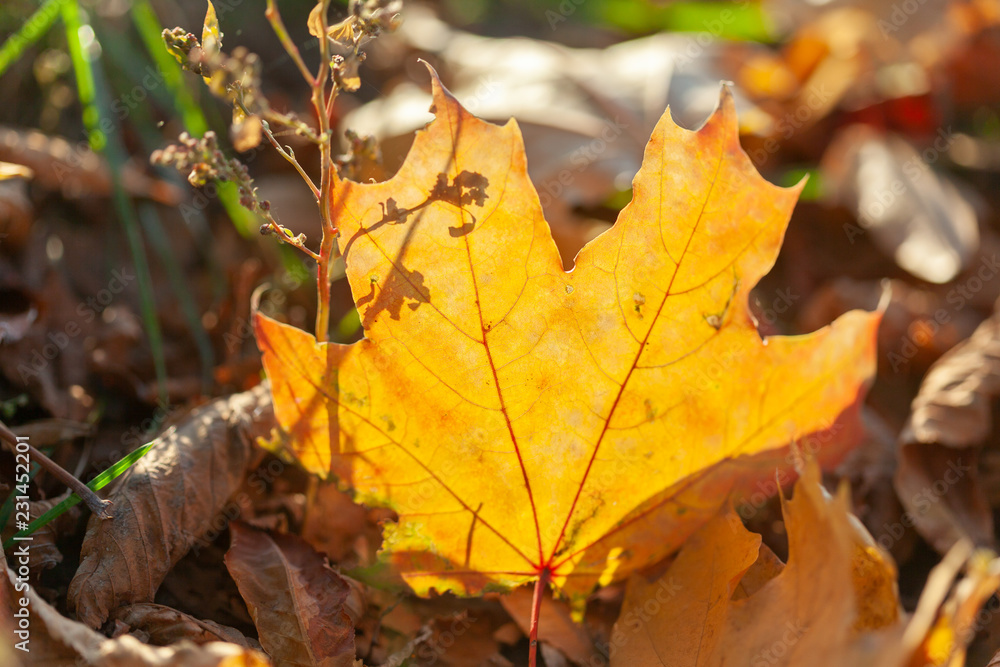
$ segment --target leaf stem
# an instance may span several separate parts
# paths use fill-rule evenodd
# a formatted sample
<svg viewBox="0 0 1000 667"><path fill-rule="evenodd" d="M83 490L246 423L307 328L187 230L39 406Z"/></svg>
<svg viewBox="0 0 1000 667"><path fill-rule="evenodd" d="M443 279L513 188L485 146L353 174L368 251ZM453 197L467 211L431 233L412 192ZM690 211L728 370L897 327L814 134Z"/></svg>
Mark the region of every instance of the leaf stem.
<svg viewBox="0 0 1000 667"><path fill-rule="evenodd" d="M550 571L548 567L543 568L535 585L532 603L532 608L530 620L529 637L529 667L536 667L538 638L537 640L539 618L542 599L550 578Z"/></svg>

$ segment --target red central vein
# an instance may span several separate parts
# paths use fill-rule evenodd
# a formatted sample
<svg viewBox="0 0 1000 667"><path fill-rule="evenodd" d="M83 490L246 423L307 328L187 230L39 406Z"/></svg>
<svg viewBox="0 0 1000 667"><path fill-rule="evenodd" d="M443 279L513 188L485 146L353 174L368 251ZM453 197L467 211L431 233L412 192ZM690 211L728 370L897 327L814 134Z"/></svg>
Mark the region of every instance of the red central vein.
<svg viewBox="0 0 1000 667"><path fill-rule="evenodd" d="M498 374L487 338L488 331L484 322L479 290L467 235L463 237L467 253L475 296L475 301L482 334L482 344L485 350L489 367L491 371L502 413L519 464L531 507L536 529L536 534L539 556L538 563L534 566L541 569L544 557L540 535L540 525L531 487L518 443L500 385Z"/></svg>
<svg viewBox="0 0 1000 667"><path fill-rule="evenodd" d="M553 566L552 562L564 537L577 505L604 438L609 429L610 422L632 375L638 366L638 362L667 301L672 296L671 290L699 226L717 180L725 150L724 140L715 172L697 218L676 265L664 295L651 324L639 347L632 363L611 406L584 473L560 533L552 548L552 552L545 565L553 570L558 566ZM558 565L566 562L565 557Z"/></svg>
<svg viewBox="0 0 1000 667"><path fill-rule="evenodd" d="M536 537L539 555L538 563L533 563L518 549L514 549L527 561L539 570L542 566L543 556L540 534L540 526L536 507L527 473L510 417L500 385L497 370L487 338L487 329L484 322L479 289L467 234L463 237L475 294L476 308L480 325L482 343L493 378L505 423L516 454L531 507L536 530ZM446 106L444 113L448 115L451 131L451 154L448 165L457 168L458 135L461 130L463 116L459 112L456 119L451 117L450 106ZM464 207L459 210L464 214ZM506 542L506 537L500 536Z"/></svg>

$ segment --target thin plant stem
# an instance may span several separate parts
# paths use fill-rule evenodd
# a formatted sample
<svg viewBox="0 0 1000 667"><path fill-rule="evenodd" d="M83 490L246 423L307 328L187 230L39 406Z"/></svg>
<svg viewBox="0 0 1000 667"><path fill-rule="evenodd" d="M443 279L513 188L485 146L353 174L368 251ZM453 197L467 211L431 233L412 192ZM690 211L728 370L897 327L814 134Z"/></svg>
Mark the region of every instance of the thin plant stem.
<svg viewBox="0 0 1000 667"><path fill-rule="evenodd" d="M332 200L333 168L331 151L332 135L328 111L332 98L328 103L325 87L330 74L330 62L329 41L327 37L327 20L326 16L330 0L323 0L319 14L321 30L320 42L320 64L312 86L312 101L319 125L321 174L319 205L322 224L322 235L320 258L317 264L317 311L315 333L318 342L326 342L328 338L330 311L330 271L332 262L334 239L337 232L330 217L330 205Z"/></svg>
<svg viewBox="0 0 1000 667"><path fill-rule="evenodd" d="M306 81L311 87L315 85L315 81L305 64L297 47L292 40L287 30L284 25L276 5L275 0L267 0L265 14L283 47L293 60L299 69Z"/></svg>
<svg viewBox="0 0 1000 667"><path fill-rule="evenodd" d="M291 39L278 10L275 0L267 0L265 15L286 51L293 60L312 90L311 100L316 116L319 129L316 139L320 152L321 181L318 189L290 152L284 151L265 124L264 131L269 141L296 169L310 188L317 200L322 223L322 238L318 255L300 245L317 263L317 310L315 328L315 335L318 342L326 342L328 338L330 311L330 295L331 267L335 252L335 239L337 231L331 220L330 211L333 184L332 133L330 129L330 115L337 90L334 86L327 95L326 83L330 76L330 55L326 16L331 0L323 0L319 11L320 25L320 61L317 73L313 77L305 64L297 47ZM269 224L278 232L277 224L269 220Z"/></svg>
<svg viewBox="0 0 1000 667"><path fill-rule="evenodd" d="M271 230L284 242L300 250L314 260L320 262L321 256L310 249L303 243L302 238L294 236L288 231L279 225L273 218L270 213L265 211L262 214Z"/></svg>
<svg viewBox="0 0 1000 667"><path fill-rule="evenodd" d="M92 491L97 491L103 488L126 472L140 459L156 445L158 441L154 440L130 453L99 474L85 486ZM3 545L4 550L9 549L15 541L28 536L57 518L79 503L81 499L79 495L72 494L31 522L27 528L19 530L16 534L8 538Z"/></svg>
<svg viewBox="0 0 1000 667"><path fill-rule="evenodd" d="M291 164L292 164L308 186L316 199L320 198L320 190L305 171L295 157L294 153L289 146L287 151L279 144L270 129L266 121L262 119L262 128L265 135L274 148Z"/></svg>
<svg viewBox="0 0 1000 667"><path fill-rule="evenodd" d="M551 574L547 566L541 572L535 585L532 603L532 609L530 618L529 637L529 667L536 667L537 662L538 628L541 604Z"/></svg>
<svg viewBox="0 0 1000 667"><path fill-rule="evenodd" d="M27 444L31 458L71 490L76 493L93 513L102 519L111 519L112 515L110 511L111 502L100 498L82 482L51 459L26 442L20 443L16 435L4 424L0 421L0 437L9 444L12 453L16 453L18 444Z"/></svg>

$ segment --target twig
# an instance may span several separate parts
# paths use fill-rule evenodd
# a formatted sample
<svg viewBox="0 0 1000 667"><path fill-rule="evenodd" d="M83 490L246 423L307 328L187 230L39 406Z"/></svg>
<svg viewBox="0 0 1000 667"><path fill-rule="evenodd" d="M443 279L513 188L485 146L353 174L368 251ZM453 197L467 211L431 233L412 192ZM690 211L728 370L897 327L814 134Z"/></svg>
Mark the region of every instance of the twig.
<svg viewBox="0 0 1000 667"><path fill-rule="evenodd" d="M297 47L291 39L287 30L284 25L274 0L267 0L265 15L271 24L274 31L285 49L293 59L308 84L312 87L315 83L311 74L305 64L301 56Z"/></svg>
<svg viewBox="0 0 1000 667"><path fill-rule="evenodd" d="M36 462L81 498L81 499L93 513L102 519L111 519L111 501L101 499L89 488L79 480L48 457L28 443L22 443L27 445L32 460ZM0 421L0 436L10 447L12 452L16 452L19 441L16 435L4 424Z"/></svg>
<svg viewBox="0 0 1000 667"><path fill-rule="evenodd" d="M318 263L320 260L320 255L308 248L304 243L304 235L294 236L274 220L270 213L262 210L261 214L267 222L267 226L284 242L297 248Z"/></svg>
<svg viewBox="0 0 1000 667"><path fill-rule="evenodd" d="M333 247L337 231L331 220L330 211L332 201L333 173L331 150L332 134L330 130L329 109L333 99L327 100L325 90L326 82L330 75L330 62L329 41L327 37L327 20L326 16L330 0L321 0L322 4L319 14L321 27L319 40L320 48L320 62L317 74L312 83L312 101L319 125L321 172L321 179L319 204L322 223L322 236L320 254L321 259L317 264L317 309L315 333L318 342L325 342L328 338L330 311L330 269L334 258Z"/></svg>
<svg viewBox="0 0 1000 667"><path fill-rule="evenodd" d="M290 163L295 167L299 174L307 184L312 192L314 197L320 198L320 190L304 170L295 157L290 145L288 151L284 150L276 140L268 125L266 120L262 120L262 128L266 137L275 149Z"/></svg>

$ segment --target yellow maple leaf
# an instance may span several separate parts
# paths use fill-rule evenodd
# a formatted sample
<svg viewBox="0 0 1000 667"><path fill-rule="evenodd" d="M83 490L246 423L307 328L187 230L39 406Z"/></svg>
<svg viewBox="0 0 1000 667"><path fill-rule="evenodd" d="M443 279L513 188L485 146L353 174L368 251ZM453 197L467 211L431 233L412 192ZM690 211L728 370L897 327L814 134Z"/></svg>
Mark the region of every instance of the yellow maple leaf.
<svg viewBox="0 0 1000 667"><path fill-rule="evenodd" d="M470 116L433 77L435 121L420 132L399 174L380 184L336 181L331 209L366 338L354 345L318 344L311 335L258 314L254 322L280 423L289 436L290 453L308 470L324 477L332 473L356 491L360 501L391 506L400 520L386 529L385 549L417 593L446 589L468 594L539 580L578 595L663 558L717 511L735 485L774 475L775 466L789 467L789 443L822 433L818 458L828 461L841 457L857 434L857 409L874 369L877 314L852 312L812 335L761 339L747 306L749 291L773 264L800 187L778 188L760 177L739 145L733 99L724 88L719 109L697 133L676 127L667 112L656 126L634 185L634 197L613 228L583 248L572 271L565 272L526 170L522 139L516 121L498 127Z"/></svg>

